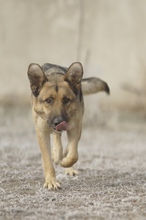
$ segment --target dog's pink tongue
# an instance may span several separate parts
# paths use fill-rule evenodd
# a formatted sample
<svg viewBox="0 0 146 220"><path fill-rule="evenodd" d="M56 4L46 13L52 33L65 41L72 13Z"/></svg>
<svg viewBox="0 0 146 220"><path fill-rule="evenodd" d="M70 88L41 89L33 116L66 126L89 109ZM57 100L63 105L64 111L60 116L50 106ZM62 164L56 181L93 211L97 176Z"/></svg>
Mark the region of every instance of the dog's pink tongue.
<svg viewBox="0 0 146 220"><path fill-rule="evenodd" d="M65 121L63 121L60 123L55 127L57 131L60 131L67 130L67 122Z"/></svg>

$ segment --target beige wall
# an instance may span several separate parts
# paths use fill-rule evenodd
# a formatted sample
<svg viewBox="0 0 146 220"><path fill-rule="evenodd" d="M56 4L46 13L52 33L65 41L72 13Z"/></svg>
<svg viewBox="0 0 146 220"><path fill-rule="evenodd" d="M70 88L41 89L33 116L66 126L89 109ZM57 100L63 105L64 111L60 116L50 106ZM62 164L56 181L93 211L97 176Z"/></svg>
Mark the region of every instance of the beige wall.
<svg viewBox="0 0 146 220"><path fill-rule="evenodd" d="M0 58L1 62L0 69L0 101L5 100L15 102L22 98L26 102L29 98L30 94L29 85L26 73L29 63L34 62L41 64L48 62L68 66L77 59L83 63L85 71L85 76L89 76L94 75L107 81L111 89L111 96L107 98L104 94L100 94L91 98L87 98L86 101L91 102L105 104L106 107L119 108L137 108L145 109L146 81L146 0L139 0L79 0L32 0L28 1L20 0L0 0ZM96 111L96 107L92 112Z"/></svg>

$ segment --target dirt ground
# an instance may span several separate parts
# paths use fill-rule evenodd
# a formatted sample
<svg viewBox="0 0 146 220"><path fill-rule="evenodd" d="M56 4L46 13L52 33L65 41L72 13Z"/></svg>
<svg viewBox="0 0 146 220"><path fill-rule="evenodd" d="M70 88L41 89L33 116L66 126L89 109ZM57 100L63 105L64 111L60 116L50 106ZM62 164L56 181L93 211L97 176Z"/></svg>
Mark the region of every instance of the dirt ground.
<svg viewBox="0 0 146 220"><path fill-rule="evenodd" d="M56 192L49 191L43 187L43 172L40 152L36 139L30 108L20 108L18 109L11 107L11 110L0 107L0 112L0 220L6 219L31 220L37 219L52 220L82 219L86 220L95 219L103 220L112 219L146 220L146 126L144 121L140 123L132 122L128 123L121 122L118 127L110 126L86 126L83 130L83 134L79 146L79 160L75 167L79 171L79 175L75 177L65 176L63 168L56 167L57 178L62 183L62 189Z"/></svg>

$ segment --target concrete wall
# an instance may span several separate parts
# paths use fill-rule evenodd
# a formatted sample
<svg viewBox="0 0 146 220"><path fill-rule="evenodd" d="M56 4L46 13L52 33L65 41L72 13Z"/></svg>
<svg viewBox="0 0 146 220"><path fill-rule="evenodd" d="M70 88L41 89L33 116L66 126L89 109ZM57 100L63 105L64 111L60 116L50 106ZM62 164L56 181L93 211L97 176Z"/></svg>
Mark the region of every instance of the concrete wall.
<svg viewBox="0 0 146 220"><path fill-rule="evenodd" d="M81 61L84 66L86 77L94 75L107 81L111 89L111 96L107 98L103 93L86 99L91 105L93 101L96 108L92 108L92 113L96 113L97 109L96 102L107 108L129 110L137 109L145 112L146 78L146 0L84 0L32 0L28 1L20 0L0 0L0 71L1 80L0 81L0 99L1 103L8 102L16 102L21 100L28 102L30 95L29 85L26 73L29 63L34 62L41 64L48 62L68 66L75 61Z"/></svg>

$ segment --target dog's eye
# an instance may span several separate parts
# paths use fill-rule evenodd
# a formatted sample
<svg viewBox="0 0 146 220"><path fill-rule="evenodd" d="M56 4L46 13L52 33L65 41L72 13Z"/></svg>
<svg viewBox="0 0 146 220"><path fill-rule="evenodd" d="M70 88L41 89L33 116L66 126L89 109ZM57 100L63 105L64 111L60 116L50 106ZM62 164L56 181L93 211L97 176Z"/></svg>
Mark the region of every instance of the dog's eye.
<svg viewBox="0 0 146 220"><path fill-rule="evenodd" d="M65 97L63 99L63 104L68 104L71 100L69 98Z"/></svg>
<svg viewBox="0 0 146 220"><path fill-rule="evenodd" d="M44 101L48 104L52 104L54 99L52 98L54 97L50 97L48 98Z"/></svg>

